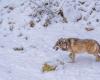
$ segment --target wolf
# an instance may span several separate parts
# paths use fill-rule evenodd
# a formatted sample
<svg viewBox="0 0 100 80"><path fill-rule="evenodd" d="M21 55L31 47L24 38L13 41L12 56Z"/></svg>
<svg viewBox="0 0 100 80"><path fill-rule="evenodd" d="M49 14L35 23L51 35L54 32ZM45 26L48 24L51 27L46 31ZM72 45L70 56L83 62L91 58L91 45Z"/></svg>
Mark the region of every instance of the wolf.
<svg viewBox="0 0 100 80"><path fill-rule="evenodd" d="M69 56L71 58L71 62L75 62L75 56L80 53L86 53L84 52L94 55L96 58L97 63L99 60L100 62L100 56L99 55L100 51L100 47L99 43L95 40L91 39L87 39L73 38L60 38L60 40L59 38L53 48L56 50L60 49L64 51L68 51L70 53Z"/></svg>

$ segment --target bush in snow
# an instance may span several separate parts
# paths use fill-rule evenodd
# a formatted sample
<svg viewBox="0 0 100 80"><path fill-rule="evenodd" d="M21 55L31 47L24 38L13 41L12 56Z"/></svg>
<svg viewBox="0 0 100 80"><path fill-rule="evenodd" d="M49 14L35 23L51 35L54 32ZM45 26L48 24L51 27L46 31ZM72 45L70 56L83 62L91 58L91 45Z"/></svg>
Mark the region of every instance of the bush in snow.
<svg viewBox="0 0 100 80"><path fill-rule="evenodd" d="M42 72L46 72L53 71L55 70L57 66L53 65L52 65L45 63L42 68Z"/></svg>
<svg viewBox="0 0 100 80"><path fill-rule="evenodd" d="M59 22L60 21L67 22L67 20L64 15L63 10L59 9L58 9L60 5L60 2L56 0L52 1L53 0L43 1L39 1L41 0L37 1L31 0L32 3L36 5L35 6L33 9L33 14L32 12L31 16L38 24L38 22L42 22L43 26L46 27L53 22Z"/></svg>

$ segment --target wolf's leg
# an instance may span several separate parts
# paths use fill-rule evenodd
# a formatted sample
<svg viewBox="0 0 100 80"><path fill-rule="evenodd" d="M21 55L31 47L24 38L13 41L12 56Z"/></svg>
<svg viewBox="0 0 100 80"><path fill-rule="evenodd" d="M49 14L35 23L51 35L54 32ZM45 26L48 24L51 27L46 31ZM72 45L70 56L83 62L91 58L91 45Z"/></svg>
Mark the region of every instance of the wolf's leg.
<svg viewBox="0 0 100 80"><path fill-rule="evenodd" d="M100 56L98 54L94 54L94 55L96 58L96 62L99 62L100 60Z"/></svg>
<svg viewBox="0 0 100 80"><path fill-rule="evenodd" d="M69 56L70 57L72 61L70 62L75 62L75 53L70 53Z"/></svg>
<svg viewBox="0 0 100 80"><path fill-rule="evenodd" d="M75 62L75 53L72 53L72 62Z"/></svg>
<svg viewBox="0 0 100 80"><path fill-rule="evenodd" d="M98 54L96 57L96 62L99 62L100 60L100 56Z"/></svg>
<svg viewBox="0 0 100 80"><path fill-rule="evenodd" d="M70 53L69 56L72 60L72 53Z"/></svg>

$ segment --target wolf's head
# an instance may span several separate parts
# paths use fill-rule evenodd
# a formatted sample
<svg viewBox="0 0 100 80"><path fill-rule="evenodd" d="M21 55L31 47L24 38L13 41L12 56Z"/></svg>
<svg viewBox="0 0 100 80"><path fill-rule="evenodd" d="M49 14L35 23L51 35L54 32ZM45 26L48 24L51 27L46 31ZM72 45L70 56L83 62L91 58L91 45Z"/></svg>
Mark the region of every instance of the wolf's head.
<svg viewBox="0 0 100 80"><path fill-rule="evenodd" d="M66 49L67 51L67 45L68 47L67 40L65 38L62 38L58 39L58 40L53 48L54 49L56 50L61 49L65 51Z"/></svg>

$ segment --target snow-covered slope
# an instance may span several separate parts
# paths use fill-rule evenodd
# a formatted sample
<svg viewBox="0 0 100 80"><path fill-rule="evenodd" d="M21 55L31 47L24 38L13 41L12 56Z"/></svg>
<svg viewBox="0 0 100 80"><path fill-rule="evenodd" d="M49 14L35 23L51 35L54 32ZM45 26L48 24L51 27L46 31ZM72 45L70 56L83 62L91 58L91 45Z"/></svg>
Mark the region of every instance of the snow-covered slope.
<svg viewBox="0 0 100 80"><path fill-rule="evenodd" d="M100 17L100 1L98 0L64 0L66 1L64 5L63 6L64 13L67 18L68 22L69 23L63 23L59 21L59 23L55 23L55 22L51 24L46 28L42 26L42 20L40 23L36 23L34 27L30 27L30 21L34 19L29 16L31 13L35 13L32 11L33 3L29 0L0 0L0 80L99 80L100 78L100 64L99 62L95 62L95 60L94 56L86 54L81 55L81 54L77 56L76 61L76 63L68 63L69 59L67 52L61 51L56 51L52 49L52 48L57 40L61 37L70 37L87 38L94 39L98 41L100 44L100 21L99 23ZM43 65L46 62L53 64L57 64L58 66L56 70L51 72L46 73L42 73L41 69ZM89 31L85 29L88 28L93 28L93 30ZM59 61L65 62L64 63L64 65L61 65ZM80 18L82 15L82 19L77 22L78 21L76 20ZM38 1L40 0L35 0ZM58 0L61 1L63 0Z"/></svg>

